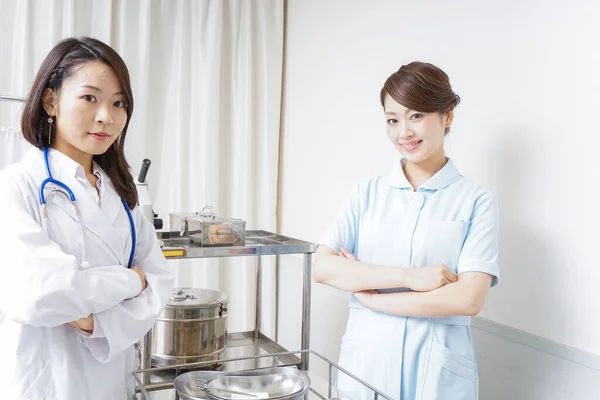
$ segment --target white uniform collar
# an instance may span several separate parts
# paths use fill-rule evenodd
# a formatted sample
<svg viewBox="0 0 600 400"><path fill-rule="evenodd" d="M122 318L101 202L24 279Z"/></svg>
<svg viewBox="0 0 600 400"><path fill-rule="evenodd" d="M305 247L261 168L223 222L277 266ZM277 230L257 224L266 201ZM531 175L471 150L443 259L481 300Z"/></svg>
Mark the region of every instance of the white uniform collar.
<svg viewBox="0 0 600 400"><path fill-rule="evenodd" d="M78 163L63 153L51 147L48 152L50 165L53 175L73 177L85 177L85 172L82 166ZM92 172L101 179L104 173L94 160L92 166ZM53 167L56 167L56 172Z"/></svg>
<svg viewBox="0 0 600 400"><path fill-rule="evenodd" d="M421 189L437 190L448 186L457 180L461 176L458 170L450 158L446 157L446 163L443 168L418 188ZM407 161L404 157L399 163L396 163L388 175L389 184L393 187L401 189L413 189L412 186L404 174L403 167Z"/></svg>
<svg viewBox="0 0 600 400"><path fill-rule="evenodd" d="M82 179L87 180L82 166L64 154L54 149L49 149L48 153L49 165L53 178L65 182L71 179L80 180ZM48 177L44 163L44 158L43 151L36 147L32 146L24 158L23 161L34 167L31 172L39 184ZM100 179L103 190L107 190L116 193L111 184L109 178L99 165L93 162L93 171Z"/></svg>

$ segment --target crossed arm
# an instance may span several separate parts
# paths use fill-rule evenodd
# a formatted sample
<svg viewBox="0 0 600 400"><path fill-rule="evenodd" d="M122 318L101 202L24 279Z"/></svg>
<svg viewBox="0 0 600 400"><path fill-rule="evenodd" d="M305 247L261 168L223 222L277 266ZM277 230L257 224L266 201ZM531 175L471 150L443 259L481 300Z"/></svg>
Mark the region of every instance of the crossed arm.
<svg viewBox="0 0 600 400"><path fill-rule="evenodd" d="M364 306L373 310L398 315L429 318L465 315L470 316L477 315L483 307L492 281L492 275L480 272L467 272L457 275L443 265L437 265L420 268L386 267L362 263L354 255L342 249L338 254L322 244L317 251L315 267L315 281L346 291L353 292L355 296ZM394 287L408 287L413 292L379 293L375 289L384 289Z"/></svg>

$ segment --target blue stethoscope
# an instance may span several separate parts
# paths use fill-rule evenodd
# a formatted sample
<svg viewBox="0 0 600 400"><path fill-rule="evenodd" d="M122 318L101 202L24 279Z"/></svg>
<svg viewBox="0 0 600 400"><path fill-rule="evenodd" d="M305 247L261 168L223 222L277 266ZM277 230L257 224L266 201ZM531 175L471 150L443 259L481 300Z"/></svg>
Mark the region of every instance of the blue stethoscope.
<svg viewBox="0 0 600 400"><path fill-rule="evenodd" d="M44 159L46 171L48 177L41 184L39 192L40 204L42 208L42 215L48 227L48 223L45 210L47 197L44 194L44 190L47 184L51 183L56 185L64 190L63 192L57 188L48 193L48 194L58 193L66 197L72 204L74 208L76 217L78 221L82 243L82 263L85 262L85 248L83 228L80 218L79 212L73 192L67 185L60 181L53 178L51 172L48 159L48 147L44 147ZM132 240L131 252L128 263L128 268L132 267L136 244L136 231L131 211L127 203L124 199L120 199L126 211L130 223Z"/></svg>

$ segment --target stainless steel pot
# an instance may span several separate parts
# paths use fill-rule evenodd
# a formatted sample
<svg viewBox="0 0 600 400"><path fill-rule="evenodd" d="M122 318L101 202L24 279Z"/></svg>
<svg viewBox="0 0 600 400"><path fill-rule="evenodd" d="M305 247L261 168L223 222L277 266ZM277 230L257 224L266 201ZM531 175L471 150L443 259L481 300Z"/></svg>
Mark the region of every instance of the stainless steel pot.
<svg viewBox="0 0 600 400"><path fill-rule="evenodd" d="M229 299L224 293L208 289L190 288L175 288L169 302L155 323L152 334L152 364L156 366L164 366L205 361L217 361L223 358L227 342L227 310Z"/></svg>

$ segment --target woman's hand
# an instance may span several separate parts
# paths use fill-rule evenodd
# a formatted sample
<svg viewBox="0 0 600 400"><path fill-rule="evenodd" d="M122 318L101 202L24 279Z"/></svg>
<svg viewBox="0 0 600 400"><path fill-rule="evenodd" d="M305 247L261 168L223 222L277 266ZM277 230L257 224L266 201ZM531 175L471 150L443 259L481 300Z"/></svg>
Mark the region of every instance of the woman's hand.
<svg viewBox="0 0 600 400"><path fill-rule="evenodd" d="M360 303L369 308L372 305L375 298L379 293L375 290L364 290L362 291L354 292L353 294ZM340 257L348 258L347 259L355 261L359 261L356 256L355 256L342 247L338 253Z"/></svg>
<svg viewBox="0 0 600 400"><path fill-rule="evenodd" d="M140 278L142 286L140 293L144 291L147 286L146 275L144 271L143 271L138 267L137 266L133 266L131 269L137 273Z"/></svg>
<svg viewBox="0 0 600 400"><path fill-rule="evenodd" d="M77 320L78 321L69 322L69 325L86 332L91 334L92 332L93 334L94 326L94 321L93 316L92 314L88 316L88 317Z"/></svg>
<svg viewBox="0 0 600 400"><path fill-rule="evenodd" d="M342 257L355 261L360 261L354 255L343 248L342 247L338 253L339 256Z"/></svg>
<svg viewBox="0 0 600 400"><path fill-rule="evenodd" d="M443 264L437 264L429 266L409 269L409 276L408 278L409 288L414 291L425 292L437 289L450 283L455 283L458 279L458 275L448 268Z"/></svg>
<svg viewBox="0 0 600 400"><path fill-rule="evenodd" d="M359 291L353 293L357 300L364 305L368 307L368 305L372 301L374 296L379 293L375 290L365 290L363 291ZM343 248L342 247L338 253L340 257L348 258L347 259L355 261L359 261L355 255Z"/></svg>

